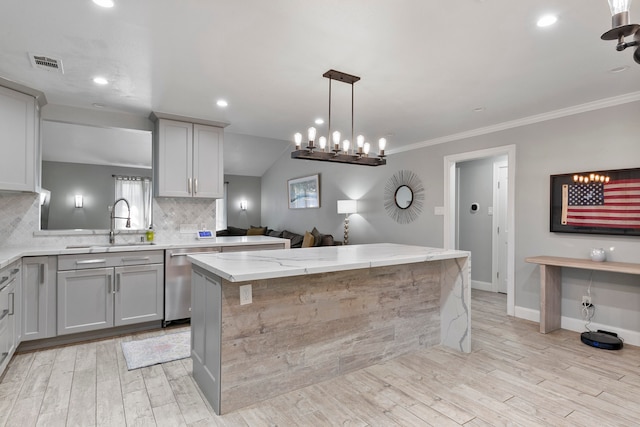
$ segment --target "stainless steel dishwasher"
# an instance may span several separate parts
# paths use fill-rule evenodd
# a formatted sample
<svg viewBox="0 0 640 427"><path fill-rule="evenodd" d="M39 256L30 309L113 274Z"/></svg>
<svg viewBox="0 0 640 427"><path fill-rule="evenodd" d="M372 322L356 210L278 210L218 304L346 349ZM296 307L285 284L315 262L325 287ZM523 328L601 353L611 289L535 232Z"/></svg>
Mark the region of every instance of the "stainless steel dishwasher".
<svg viewBox="0 0 640 427"><path fill-rule="evenodd" d="M167 249L165 252L165 299L164 320L163 325L166 326L169 322L184 319L190 319L191 315L191 264L186 256L192 254L215 253L220 252L220 247L199 247L197 248Z"/></svg>

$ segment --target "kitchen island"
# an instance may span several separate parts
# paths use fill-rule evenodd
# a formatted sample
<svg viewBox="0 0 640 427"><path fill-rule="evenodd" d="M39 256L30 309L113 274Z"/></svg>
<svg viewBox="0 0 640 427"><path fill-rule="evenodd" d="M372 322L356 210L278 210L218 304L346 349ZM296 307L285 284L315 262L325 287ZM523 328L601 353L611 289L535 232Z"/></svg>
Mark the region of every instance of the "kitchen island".
<svg viewBox="0 0 640 427"><path fill-rule="evenodd" d="M226 413L262 400L396 357L407 352L435 345L442 345L470 353L470 261L469 252L395 244L358 245L199 255L189 256L193 266L192 283L192 317L191 321L193 374L195 380L217 414Z"/></svg>

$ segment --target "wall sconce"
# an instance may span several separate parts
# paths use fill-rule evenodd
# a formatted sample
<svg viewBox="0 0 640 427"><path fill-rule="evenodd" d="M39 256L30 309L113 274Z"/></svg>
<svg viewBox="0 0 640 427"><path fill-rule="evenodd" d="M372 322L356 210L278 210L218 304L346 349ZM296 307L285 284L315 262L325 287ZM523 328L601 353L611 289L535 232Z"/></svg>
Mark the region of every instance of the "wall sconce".
<svg viewBox="0 0 640 427"><path fill-rule="evenodd" d="M357 200L337 200L337 214L345 214L344 227L344 245L348 245L348 238L349 218L349 214L357 213Z"/></svg>
<svg viewBox="0 0 640 427"><path fill-rule="evenodd" d="M75 195L75 207L78 208L82 208L83 206L83 196L81 195Z"/></svg>
<svg viewBox="0 0 640 427"><path fill-rule="evenodd" d="M241 200L240 203L240 208L242 211L246 211L248 207L248 201L246 200Z"/></svg>

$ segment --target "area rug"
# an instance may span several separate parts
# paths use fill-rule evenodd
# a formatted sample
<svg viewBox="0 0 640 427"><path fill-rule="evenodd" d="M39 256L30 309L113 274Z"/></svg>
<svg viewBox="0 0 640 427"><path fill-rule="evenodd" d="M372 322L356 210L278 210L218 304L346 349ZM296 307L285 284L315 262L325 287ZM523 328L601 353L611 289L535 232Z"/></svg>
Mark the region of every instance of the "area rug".
<svg viewBox="0 0 640 427"><path fill-rule="evenodd" d="M128 369L131 370L153 365L186 358L190 356L190 331L185 331L139 340L122 342L122 348Z"/></svg>

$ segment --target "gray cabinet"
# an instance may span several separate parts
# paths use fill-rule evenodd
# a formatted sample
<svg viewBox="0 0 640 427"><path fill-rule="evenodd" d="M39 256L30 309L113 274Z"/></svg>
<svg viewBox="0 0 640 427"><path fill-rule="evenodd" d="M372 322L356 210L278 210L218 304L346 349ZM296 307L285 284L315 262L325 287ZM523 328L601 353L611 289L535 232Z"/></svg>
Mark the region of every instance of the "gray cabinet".
<svg viewBox="0 0 640 427"><path fill-rule="evenodd" d="M224 191L223 168L223 128L199 123L166 119L155 114L151 116L156 122L156 131L154 135L154 171L156 196L169 197L222 198Z"/></svg>
<svg viewBox="0 0 640 427"><path fill-rule="evenodd" d="M41 257L23 257L22 262L22 286L21 323L22 341L54 337L56 333L56 276L57 256L43 256Z"/></svg>
<svg viewBox="0 0 640 427"><path fill-rule="evenodd" d="M164 306L164 264L154 264L152 265L119 267L115 268L115 280L114 325L118 326L138 323L162 319Z"/></svg>
<svg viewBox="0 0 640 427"><path fill-rule="evenodd" d="M64 255L59 257L57 312L58 335L90 331L163 319L164 287L163 251L149 251L147 252L127 252L108 254Z"/></svg>
<svg viewBox="0 0 640 427"><path fill-rule="evenodd" d="M20 270L20 263L18 260L0 271L0 376L2 375L15 351L20 342L20 322L19 324L21 279Z"/></svg>
<svg viewBox="0 0 640 427"><path fill-rule="evenodd" d="M57 275L58 287L57 315L58 335L89 331L108 328L113 326L113 268L94 268L85 270L59 271Z"/></svg>
<svg viewBox="0 0 640 427"><path fill-rule="evenodd" d="M39 172L38 139L38 117L35 97L3 87L0 87L0 131L0 141L2 141L2 156L0 156L0 190L23 191L35 192L39 184L37 176Z"/></svg>

